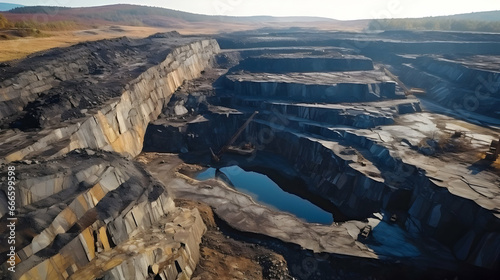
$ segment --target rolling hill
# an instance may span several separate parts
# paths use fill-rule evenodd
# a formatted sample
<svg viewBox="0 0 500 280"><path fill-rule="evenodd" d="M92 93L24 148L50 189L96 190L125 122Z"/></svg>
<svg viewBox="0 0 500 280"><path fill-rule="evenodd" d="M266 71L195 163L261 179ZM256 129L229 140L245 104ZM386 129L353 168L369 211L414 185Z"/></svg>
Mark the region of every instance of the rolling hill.
<svg viewBox="0 0 500 280"><path fill-rule="evenodd" d="M4 3L0 3L0 11L8 11L15 8L20 7L25 7L22 5L18 4Z"/></svg>
<svg viewBox="0 0 500 280"><path fill-rule="evenodd" d="M368 21L341 21L328 18L316 17L283 17L261 16L240 17L224 16L212 16L185 12L163 8L122 4L112 5L94 7L74 8L70 8L43 6L29 6L16 8L4 13L5 17L11 22L30 21L35 21L40 18L43 18L45 22L68 21L74 22L78 25L84 28L97 25L114 24L134 26L143 26L173 28L183 28L195 24L200 26L200 24L219 25L220 29L234 30L247 29L252 29L274 25L277 27L305 27L309 28L315 26L319 28L336 30L349 29L354 29L361 30L367 25Z"/></svg>
<svg viewBox="0 0 500 280"><path fill-rule="evenodd" d="M460 14L453 15L441 17L438 18L446 18L458 20L463 20L484 21L500 21L500 10L496 11L493 11L479 12Z"/></svg>
<svg viewBox="0 0 500 280"><path fill-rule="evenodd" d="M372 20L369 25L368 29L373 30L426 30L449 31L460 31L483 32L487 32L500 33L500 11L489 11L487 12L480 12L461 14L446 16L429 17L419 18L402 18L386 19Z"/></svg>
<svg viewBox="0 0 500 280"><path fill-rule="evenodd" d="M93 7L73 8L46 6L33 6L19 7L9 11L6 16L14 19L20 15L25 15L44 14L50 17L61 18L65 18L68 20L83 21L94 20L115 22L145 21L149 19L169 18L171 20L176 20L188 22L213 22L236 23L276 22L317 22L322 21L329 22L337 22L336 20L318 17L283 17L261 16L240 17L224 16L214 16L184 12L165 8L123 4L111 5ZM158 24L162 24L161 20Z"/></svg>

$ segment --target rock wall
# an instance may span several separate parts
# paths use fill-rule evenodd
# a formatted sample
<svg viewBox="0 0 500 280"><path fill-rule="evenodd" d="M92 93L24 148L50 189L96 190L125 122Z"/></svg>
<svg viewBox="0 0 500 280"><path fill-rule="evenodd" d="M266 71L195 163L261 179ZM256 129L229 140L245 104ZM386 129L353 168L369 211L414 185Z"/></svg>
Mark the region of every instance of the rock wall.
<svg viewBox="0 0 500 280"><path fill-rule="evenodd" d="M327 199L340 209L350 219L364 219L377 212L396 213L404 228L418 239L431 238L440 242L450 249L457 259L481 267L497 269L500 246L499 240L500 224L499 219L489 210L472 200L457 196L428 176L417 167L402 161L397 154L373 139L357 134L355 130L330 130L326 127L315 128L292 122L295 117L328 121L327 117L330 113L338 118L339 114L336 110L329 111L325 108L297 108L292 104L268 104L257 102L261 107L281 113L288 121L285 126L282 121L276 121L280 116L259 113L240 140L254 142L258 148L278 154L286 158L300 173L307 182L308 191ZM180 137L179 143L186 146L189 151L207 151L209 147L214 148L220 147L249 116L239 114L227 115L221 114L210 117L206 116L210 121L187 124L182 131L175 129ZM150 126L149 148L153 151L162 145L169 137L164 126L159 124ZM395 116L386 115L387 119L393 120ZM322 140L322 137L337 140ZM345 147L346 143L356 148ZM247 107L251 100L246 100ZM245 135L255 136L250 138Z"/></svg>
<svg viewBox="0 0 500 280"><path fill-rule="evenodd" d="M148 123L158 117L165 102L178 87L187 79L191 79L199 76L201 71L211 63L212 56L219 51L216 40L200 40L172 49L165 59L157 65L151 67L126 84L119 97L113 98L98 108L86 111L85 116L77 119L67 121L63 127L42 129L31 143L17 149L7 148L2 155L7 162L20 160L28 156L58 156L77 148L87 148L100 149L117 152L128 157L135 157L142 149L143 139ZM5 146L9 147L11 143L7 142Z"/></svg>
<svg viewBox="0 0 500 280"><path fill-rule="evenodd" d="M331 124L344 123L356 126L356 111L367 113L363 108L341 104L333 106L301 105L248 99L244 100L236 99L234 104L257 108L260 112L250 124L240 141L249 141L255 143L258 150L264 150L284 156L300 173L307 182L308 191L327 199L340 209L350 219L364 219L381 210L387 217L397 212L401 226L418 239L430 238L444 244L459 260L482 267L497 268L499 250L498 235L500 224L498 218L484 205L451 192L442 184L426 175L419 167L403 162L399 154L380 143L379 136L367 137L351 128L329 129L327 125L320 127L321 121ZM215 114L203 116L208 121L189 123L181 128L164 126L159 123L150 126L148 130L150 134L148 148L154 151L169 139L169 131L175 130L180 139L178 143L190 151L207 151L209 147L216 149L225 143L250 114ZM403 100L390 104L397 107L390 111L384 111L387 103L373 104L371 108L382 108L376 114L368 113L373 123L368 128L374 128L385 123L392 124L398 114L420 111L419 104L414 100ZM397 108L404 105L413 109L400 112ZM358 127L363 127L367 122L361 122ZM307 120L318 122L316 126Z"/></svg>
<svg viewBox="0 0 500 280"><path fill-rule="evenodd" d="M373 160L381 169L390 170L395 170L394 174L385 171L382 175L387 185L388 195L383 198L383 208L392 212L403 214L405 219L405 227L408 232L426 237L430 237L437 240L451 249L457 259L482 267L487 267L491 269L498 269L498 264L500 249L500 221L495 213L491 211L492 204L480 202L476 193L476 200L471 197L465 198L455 190L450 190L449 185L460 184L450 179L444 182L432 177L432 174L428 174L419 167L409 163L403 163L398 155L374 140L355 133L348 132L343 136L358 148L369 150ZM397 192L393 188L398 188Z"/></svg>
<svg viewBox="0 0 500 280"><path fill-rule="evenodd" d="M324 102L331 103L352 102L373 101L377 100L382 96L395 96L395 88L393 82L375 84L340 83L332 85L310 85L297 83L279 82L272 82L242 81L234 80L233 84L236 95L267 97L277 99L285 99L294 101L309 102Z"/></svg>
<svg viewBox="0 0 500 280"><path fill-rule="evenodd" d="M318 55L314 56L310 54L305 54L303 55L297 54L293 56L283 57L269 57L265 56L257 57L250 57L241 61L238 66L232 69L233 70L244 69L245 71L275 73L302 72L320 72L343 71L353 71L374 70L372 60L366 57L348 56L338 56Z"/></svg>
<svg viewBox="0 0 500 280"><path fill-rule="evenodd" d="M227 143L227 142L249 116L249 114L233 113L234 114L216 113L214 114L205 114L202 120L198 120L187 123L181 126L168 124L159 120L150 124L147 128L144 145L144 151L148 151L178 153L190 151L208 151L209 148L216 149L221 147Z"/></svg>
<svg viewBox="0 0 500 280"><path fill-rule="evenodd" d="M398 113L403 114L402 107L409 106L408 112L414 112L420 110L418 102L414 102L402 101L402 104L398 105L396 110L392 111L380 106L376 106L378 111L373 110L369 111L362 106L348 105L343 104L324 106L316 104L294 104L275 102L265 102L261 100L255 100L233 97L233 103L238 106L254 107L260 110L264 110L286 116L291 116L306 120L314 121L319 123L351 126L359 128L369 128L381 125L389 125L394 123L393 117ZM271 116L262 117L263 113L257 118L271 119ZM296 127L309 125L302 122ZM289 119L290 125L294 121Z"/></svg>
<svg viewBox="0 0 500 280"><path fill-rule="evenodd" d="M387 104L383 102L371 104L371 110L361 105L338 104L332 105L281 103L257 99L253 100L237 97L231 97L231 106L242 106L259 111L254 119L278 123L289 129L301 130L333 139L343 138L339 133L328 128L331 124L349 126L356 128L373 128L377 126L394 124L394 116L421 111L419 104L416 100L400 100L395 103ZM246 113L236 112L231 113L217 112L207 112L198 118L181 124L177 122L171 123L161 119L151 123L147 128L144 145L144 151L159 152L172 152L177 153L191 151L208 151L209 148L216 149L225 145L238 129L254 111L247 111ZM249 142L255 142L263 135L258 134L250 137L252 131L248 129L237 141Z"/></svg>
<svg viewBox="0 0 500 280"><path fill-rule="evenodd" d="M0 124L4 129L0 139L0 162L16 166L16 214L15 273L8 272L7 254L10 250L8 243L7 197L4 191L0 191L0 250L1 274L12 279L158 279L190 279L199 258L199 245L206 228L197 210L177 208L165 187L153 179L138 163L128 160L141 152L146 128L149 122L156 119L174 91L187 80L198 77L204 69L210 65L219 48L215 40L169 34L157 34L145 39L131 40L124 38L82 44L65 49L55 49L2 69L0 110L1 114Z"/></svg>
<svg viewBox="0 0 500 280"><path fill-rule="evenodd" d="M198 247L205 229L203 222L196 210L192 211L175 207L172 198L161 184L157 182L136 163L132 163L115 154L97 152L90 150L76 150L62 158L54 161L38 162L35 166L26 164L16 166L19 177L18 194L22 202L18 209L16 235L16 273L4 273L15 279L95 279L105 276L111 279L124 279L122 275L135 275L133 279L143 279L160 274L175 278L190 277L199 258ZM2 271L7 272L6 256L8 251L5 232L1 232ZM7 222L4 216L0 221L5 226ZM76 161L82 165L73 166ZM30 195L35 192L38 196Z"/></svg>
<svg viewBox="0 0 500 280"><path fill-rule="evenodd" d="M408 231L432 237L444 244L452 250L457 259L482 267L493 269L498 269L498 264L500 260L500 221L489 211L479 206L473 201L458 197L434 183L428 178L414 176L412 199L408 213L408 217L405 225Z"/></svg>
<svg viewBox="0 0 500 280"><path fill-rule="evenodd" d="M497 35L493 33L487 34L488 33L461 32L421 31L385 31L387 32L378 33L316 32L289 32L241 34L220 35L216 38L222 48L227 49L268 48L315 46L315 47L324 46L334 46L344 48L350 48L361 52L369 57L388 52L392 53L433 54L467 53L474 54L500 54L500 44ZM270 33L274 35L273 39L269 40Z"/></svg>
<svg viewBox="0 0 500 280"><path fill-rule="evenodd" d="M363 219L378 211L387 211L398 214L405 222L406 229L413 234L436 239L452 250L457 258L477 266L498 269L498 258L500 251L500 220L491 212L471 200L459 197L437 184L414 166L404 163L386 148L369 139L346 131L342 137L359 150L368 152L363 154L343 148L336 142L316 139L312 137L294 133L276 125L263 121L253 121L250 126L251 134L257 135L262 131L272 131L272 135L263 147L267 150L280 154L289 160L309 181L308 185L311 192L323 196L339 207L343 213L352 218ZM375 166L362 158L369 155ZM382 172L379 170L395 170Z"/></svg>
<svg viewBox="0 0 500 280"><path fill-rule="evenodd" d="M357 164L358 155L351 153L340 155L332 151L336 143L331 141L324 141L310 137L302 136L277 125L263 120L251 122L250 128L250 135L258 135L263 131L272 131L272 135L264 146L266 150L272 151L283 156L295 166L308 181L309 190L328 199L346 215L351 218L361 219L369 216L382 207L382 198L386 191L382 178L363 174L351 166Z"/></svg>
<svg viewBox="0 0 500 280"><path fill-rule="evenodd" d="M495 118L498 118L499 114L497 109L500 105L500 88L497 83L500 79L498 72L492 70L478 69L472 68L455 61L449 61L432 57L422 56L409 63L395 66L394 68L402 81L410 86L422 88L426 89L427 94L421 98L430 99L440 104L452 109L470 114L480 114Z"/></svg>

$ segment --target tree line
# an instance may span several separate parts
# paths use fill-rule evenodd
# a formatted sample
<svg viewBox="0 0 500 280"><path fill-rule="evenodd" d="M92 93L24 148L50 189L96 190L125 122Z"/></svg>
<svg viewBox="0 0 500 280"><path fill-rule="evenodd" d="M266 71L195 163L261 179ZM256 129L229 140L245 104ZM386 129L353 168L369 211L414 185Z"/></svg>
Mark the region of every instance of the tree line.
<svg viewBox="0 0 500 280"><path fill-rule="evenodd" d="M465 20L461 20L445 18L422 18L412 19L408 18L406 19L382 19L372 20L369 24L368 30L428 30L451 31L465 31L488 32L500 32L500 21L487 21Z"/></svg>

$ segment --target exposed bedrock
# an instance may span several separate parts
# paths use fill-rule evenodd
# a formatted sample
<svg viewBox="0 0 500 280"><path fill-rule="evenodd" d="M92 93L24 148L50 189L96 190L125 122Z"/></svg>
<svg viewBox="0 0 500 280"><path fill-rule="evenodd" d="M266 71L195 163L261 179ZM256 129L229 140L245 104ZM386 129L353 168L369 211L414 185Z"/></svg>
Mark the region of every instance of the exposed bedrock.
<svg viewBox="0 0 500 280"><path fill-rule="evenodd" d="M262 56L244 60L224 77L216 96L209 100L228 108L213 106L199 116L176 122L172 120L158 120L148 127L145 151L185 152L207 152L209 147L217 151L255 110L260 111L236 144L251 142L257 149L283 156L306 182L307 192L326 199L338 208L347 219L365 219L381 212L388 222L393 214L399 227L416 240L445 245L459 262L490 269L498 269L500 250L500 221L498 215L498 165L483 166L480 155L497 136L495 131L441 115L422 112L419 100L413 97L404 98L399 87L375 64L375 70L310 73L304 67L299 74L274 65L266 67L265 62L270 56L276 65L282 61L291 68L300 66L290 64L289 58L298 54L288 51L283 55ZM463 90L471 90L483 84L471 81L474 76L488 78L492 69L479 70L469 65L457 70L453 66L461 63L443 62L427 62L417 56L408 55L401 59L407 64L395 67L415 67L433 79L419 81L433 87L446 83L467 84ZM400 76L417 81L423 76L411 72ZM408 86L428 88L408 81ZM382 255L387 251L374 249L375 253ZM338 87L337 95L328 93ZM428 91L428 99L432 100L433 93Z"/></svg>
<svg viewBox="0 0 500 280"><path fill-rule="evenodd" d="M394 123L394 117L403 114L417 112L421 110L417 100L401 100L386 102L372 103L368 106L357 104L331 104L325 105L319 104L291 103L261 99L235 97L222 97L224 104L226 99L230 99L228 104L250 108L261 111L255 118L265 120L272 120L284 126L317 134L325 137L340 138L340 134L329 127L336 125L358 128L372 128L382 125L389 125ZM217 107L210 107L206 113L197 117L193 117L182 122L170 121L163 119L159 119L151 123L147 128L144 143L144 151L184 153L190 151L206 151L210 148L222 147L252 112L245 113L234 110L221 110ZM250 135L250 131L246 131L245 135ZM264 137L262 134L255 137Z"/></svg>
<svg viewBox="0 0 500 280"><path fill-rule="evenodd" d="M498 268L500 220L498 214L498 183L497 174L484 170L478 178L477 172L470 172L473 167L466 168L463 164L457 164L454 159L460 161L464 158L470 158L473 153L461 155L464 151L456 153L451 151L449 157L444 157L440 159L428 160L425 155L413 151L405 145L400 146L392 144L386 133L385 128L381 129L374 132L363 130L350 132L346 132L345 139L359 150L364 151L363 156L367 152L379 169L382 170L381 174L392 193L390 197L385 198L383 207L392 212L405 212L405 227L410 233L419 234L433 238L450 248L458 259L479 266L493 268ZM396 137L408 143L407 139L413 138L414 143L426 139L424 135L416 136L415 132L421 124L418 115L405 115L397 122L410 128L406 131L400 128ZM424 118L431 119L439 117L442 124L451 121L444 117L423 114ZM484 140L470 142L469 150ZM388 131L399 128L386 127ZM471 124L462 123L463 128ZM392 161L397 163L393 169ZM480 144L488 144L487 140ZM402 132L406 137L400 136Z"/></svg>
<svg viewBox="0 0 500 280"><path fill-rule="evenodd" d="M138 40L118 39L118 43L109 43L102 41L88 47L78 45L67 50L69 56L84 50L97 49L98 53L91 53L83 63L102 63L103 73L82 75L71 80L71 71L68 71L68 82L61 82L42 92L37 100L29 103L23 110L24 103L30 98L21 100L15 107L19 113L15 115L12 124L30 128L34 122L35 131L16 132L6 129L3 134L1 155L8 162L22 159L26 157L41 156L47 157L61 155L75 148L94 148L117 152L129 157L136 156L142 149L143 138L148 123L159 115L164 104L175 90L186 80L198 77L203 69L209 65L214 54L218 52L219 48L215 40L205 40L193 37L187 38L176 36L153 36L147 39ZM9 79L12 83L26 80L26 72L22 72ZM14 85L0 89L7 92ZM57 55L49 52L45 55ZM66 64L64 59L58 62ZM32 93L30 99L37 95ZM4 122L13 119L7 118Z"/></svg>
<svg viewBox="0 0 500 280"><path fill-rule="evenodd" d="M315 56L311 53L298 53L283 55L252 57L247 58L241 61L233 70L243 69L247 71L256 72L278 73L295 72L320 72L343 71L354 71L373 70L373 64L370 58L359 56L345 55L338 53L329 53L322 51L318 51Z"/></svg>
<svg viewBox="0 0 500 280"><path fill-rule="evenodd" d="M264 149L280 154L286 158L310 180L308 186L310 191L328 199L345 214L353 218L364 218L380 210L398 214L404 222L406 229L417 236L432 237L450 248L457 258L482 267L497 268L500 249L500 220L489 210L493 202L482 202L471 200L469 195L459 195L459 190L449 190L437 181L431 179L420 168L403 162L392 154L389 149L368 138L362 137L351 137L350 132L346 131L343 138L356 148L350 150L338 143L293 132L265 121L254 121L250 127L249 135L259 135L262 131L266 131L267 139Z"/></svg>
<svg viewBox="0 0 500 280"><path fill-rule="evenodd" d="M252 121L242 141L256 142L259 149L276 153L286 158L300 174L307 183L308 191L327 199L349 218L362 219L369 217L374 213L382 211L388 215L397 214L399 221L404 228L417 239L432 238L447 246L457 259L482 267L497 268L500 247L499 238L500 225L499 218L493 214L495 202L489 198L482 200L472 199L455 181L453 190L448 190L448 186L434 177L435 175L401 158L387 147L372 138L357 134L355 129L330 128L317 126L315 130L305 125L306 121L301 125L293 123L293 117L276 110L273 114L259 113L257 120ZM249 114L216 114L204 117L205 121L196 121L181 128L155 123L148 128L148 143L145 148L167 152L179 152L182 147L186 151L206 151L210 148L221 147L237 128L248 118ZM176 133L179 142L171 140L170 133ZM320 115L311 109L309 116ZM179 145L173 150L170 145ZM478 181L478 185L484 184Z"/></svg>
<svg viewBox="0 0 500 280"><path fill-rule="evenodd" d="M420 31L388 31L380 33L370 33L356 34L341 32L332 33L326 32L311 33L286 31L271 33L235 34L231 36L221 35L217 38L223 49L240 49L247 53L249 48L263 49L290 48L304 48L308 45L317 48L324 46L351 49L350 54L361 54L374 60L390 66L392 71L411 87L423 88L427 91L427 95L420 98L436 102L448 108L448 112L456 115L498 125L499 108L498 58L500 47L500 42L498 34L458 32Z"/></svg>
<svg viewBox="0 0 500 280"><path fill-rule="evenodd" d="M91 279L103 277L107 279L124 279L125 274L127 278L144 279L157 275L177 278L188 277L192 274L199 256L198 248L205 226L196 210L176 208L171 195L167 193L164 186L156 181L136 163L127 160L115 154L98 152L90 150L76 150L57 160L38 162L34 164L18 164L16 170L19 175L18 180L17 197L21 198L17 211L16 244L16 273L4 273L15 279ZM8 222L5 214L0 221L3 229L1 233L2 271L7 272L6 260L9 249L7 241L8 233L5 229ZM149 269L153 266L158 269L153 272Z"/></svg>
<svg viewBox="0 0 500 280"><path fill-rule="evenodd" d="M284 126L278 115L261 116L260 112L259 118L251 123L243 140L258 143L257 149L281 154L300 174L307 183L307 191L327 199L341 210L343 214L351 219L363 219L371 217L373 213L382 212L386 214L386 221L391 214L398 214L398 223L417 239L431 238L444 244L459 259L478 266L495 268L498 254L497 234L500 227L498 220L486 206L457 195L458 190L449 191L429 178L424 171L412 165L405 163L382 144L369 137L357 135L354 129L337 129L338 140L326 140L316 131L312 131L307 134L296 131L301 127L288 124ZM250 114L216 114L205 118L211 121L196 122L187 125L184 131L178 131L179 137L184 138L179 143L185 145L186 151L204 151L224 145L224 137L220 138L216 135L226 135L226 140L243 122ZM163 132L164 139L159 130L165 131L165 126L157 124L149 127L156 132L147 139L157 139L159 148L161 144L168 145L168 133ZM200 190L186 196L212 203L208 194L200 195ZM263 166L261 161L253 159L242 159L243 166L251 168L252 164ZM189 193L185 186L181 186L178 191ZM223 219L229 217L220 209ZM144 145L152 150L158 149L153 146ZM256 229L244 228L254 233ZM253 139L254 134L263 138ZM282 118L292 118L283 114ZM170 150L163 150L167 152L177 152Z"/></svg>
<svg viewBox="0 0 500 280"><path fill-rule="evenodd" d="M395 83L391 81L380 72L381 71L374 71L315 73L307 73L280 75L274 75L265 73L228 75L227 77L236 95L242 96L266 97L276 99L284 99L299 102L321 102L330 103L351 102L374 101L385 97L396 98L396 90Z"/></svg>
<svg viewBox="0 0 500 280"><path fill-rule="evenodd" d="M398 66L394 66L395 71L401 76L401 80L411 86L423 88L427 90L427 94L423 97L434 101L449 108L457 111L467 116L474 115L484 115L490 117L490 121L494 118L498 119L500 115L500 85L499 87L500 76L498 72L498 58L490 56L468 56L460 57L434 56L420 56L407 63ZM486 59L489 63L484 63Z"/></svg>
<svg viewBox="0 0 500 280"><path fill-rule="evenodd" d="M7 253L11 250L8 242L8 203L6 190L0 191L0 228L1 273L13 279L154 279L190 279L199 258L199 245L206 228L197 210L178 208L164 186L151 177L141 166L130 159L141 152L146 128L149 122L157 118L175 90L187 80L198 77L205 68L209 67L219 48L215 40L193 37L183 37L175 33L168 33L135 40L124 38L85 43L64 49L51 50L1 68L0 97L1 126L0 139L0 162L16 167L16 214L15 273L8 272ZM0 177L7 176L5 167Z"/></svg>
<svg viewBox="0 0 500 280"><path fill-rule="evenodd" d="M222 147L249 115L238 112L218 112L197 117L185 123L178 124L160 119L150 124L147 129L144 144L144 151L183 153L190 151L207 151L209 147Z"/></svg>
<svg viewBox="0 0 500 280"><path fill-rule="evenodd" d="M371 57L375 54L392 53L423 54L443 54L458 53L481 54L500 54L500 41L497 34L491 33L483 33L424 31L395 31L360 33L336 32L299 32L287 31L272 33L258 31L252 34L236 34L220 35L216 37L222 49L270 48L314 46L323 46L348 48L357 50Z"/></svg>
<svg viewBox="0 0 500 280"><path fill-rule="evenodd" d="M443 33L442 42L431 41L435 33L424 33L425 40L410 39L396 32L380 34L381 41L373 34L362 38L343 33L298 40L286 34L268 41L245 35L231 39L236 46L320 43L360 48L335 54L313 47L287 50L281 54L256 57L265 50L229 51L218 57L229 68L246 58L227 75L216 82L205 77L183 87L188 94L170 97L184 82L201 76L220 50L216 40L167 34L136 40L123 38L82 44L67 49L50 51L0 69L0 126L0 162L14 165L19 174L16 191L19 225L16 231L16 272L12 278L31 279L41 278L104 279L185 279L191 276L199 257L199 246L205 227L197 210L175 207L169 187L188 198L208 202L221 218L239 230L267 235L319 252L378 259L382 262L411 262L414 256L422 266L453 270L460 264L499 270L500 238L498 162L484 165L479 154L498 136L493 130L422 110L418 99L404 96L399 86L368 58L353 54L368 53L368 45L375 52L407 52L416 54L398 58L405 62L393 68L408 85L428 88L428 99L453 104L453 94L440 95L439 86L470 92L485 84L472 79L479 77L495 80L499 77L493 71L448 58L426 57L421 53L460 50L485 53L500 43L487 34L470 34L477 42L456 43L456 35ZM304 192L321 198L343 214L339 224L325 225L310 224L257 203L249 197L219 182L195 182L178 172L183 160L210 156L207 148L220 149L254 111L260 111L234 145L250 142L265 155L252 163L258 165L274 157L288 163L284 179L304 181ZM153 178L139 163L131 161L141 150L181 153L177 156L146 154L142 157L162 183ZM6 229L8 211L6 195L0 191L0 229ZM1 272L6 271L7 231L0 233ZM478 110L493 110L498 93L496 89ZM373 226L372 239L357 238L367 224ZM207 69L215 77L228 69ZM410 68L406 77L397 71ZM162 112L166 118L157 119Z"/></svg>

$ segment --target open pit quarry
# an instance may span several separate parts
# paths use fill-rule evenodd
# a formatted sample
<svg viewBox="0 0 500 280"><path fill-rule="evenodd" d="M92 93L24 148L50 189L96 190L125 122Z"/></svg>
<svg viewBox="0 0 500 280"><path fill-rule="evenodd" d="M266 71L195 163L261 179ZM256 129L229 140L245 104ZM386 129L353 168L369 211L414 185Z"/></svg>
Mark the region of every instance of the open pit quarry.
<svg viewBox="0 0 500 280"><path fill-rule="evenodd" d="M122 38L82 43L66 48L54 49L0 65L0 157L2 185L0 195L0 274L7 279L426 279L495 279L500 271L500 159L493 157L500 135L500 34L433 32L411 32L355 33L277 30L240 32L209 37L182 36L175 32L154 35L143 39ZM313 221L300 211L325 214L328 219ZM291 206L282 193L296 197Z"/></svg>

